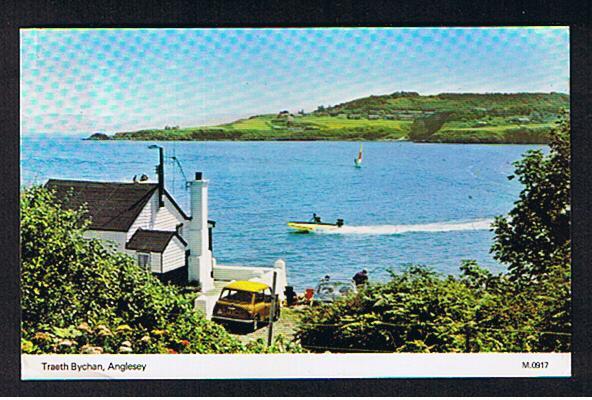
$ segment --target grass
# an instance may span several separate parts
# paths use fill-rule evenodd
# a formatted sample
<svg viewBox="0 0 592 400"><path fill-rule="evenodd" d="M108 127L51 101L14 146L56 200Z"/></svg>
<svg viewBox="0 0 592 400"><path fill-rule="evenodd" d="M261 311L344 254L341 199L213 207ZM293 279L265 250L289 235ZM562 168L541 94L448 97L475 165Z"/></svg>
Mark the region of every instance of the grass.
<svg viewBox="0 0 592 400"><path fill-rule="evenodd" d="M412 121L352 119L324 116L311 116L295 117L291 123L284 119L277 119L275 115L263 115L215 126L161 130L145 130L134 132L122 132L115 135L115 139L150 140L353 140L396 140L407 137Z"/></svg>
<svg viewBox="0 0 592 400"><path fill-rule="evenodd" d="M258 130L271 130L271 123L270 125L271 118L265 117L254 117L254 118L238 120L238 121L228 124L221 125L217 126L226 129L235 129Z"/></svg>
<svg viewBox="0 0 592 400"><path fill-rule="evenodd" d="M470 128L448 128L444 126L441 130L432 135L429 140L431 142L454 143L499 143L522 144L545 144L548 140L548 134L552 128L553 124L527 124L525 125L506 125Z"/></svg>
<svg viewBox="0 0 592 400"><path fill-rule="evenodd" d="M274 337L278 335L282 335L289 340L292 340L295 332L302 306L298 306L296 307L282 307L280 311L280 319L274 323L273 328ZM239 340L245 344L254 339L262 339L267 340L268 330L268 324L263 324L260 328L255 331L251 331L244 329L240 329L240 327L228 327L231 334L235 336Z"/></svg>
<svg viewBox="0 0 592 400"><path fill-rule="evenodd" d="M138 140L236 140L247 141L270 140L284 141L295 140L348 140L352 141L369 140L397 140L406 139L413 122L408 120L389 120L349 119L341 117L319 116L310 115L302 117L295 117L292 124L277 120L274 115L263 115L216 126L177 129L171 130L146 130L135 132L116 133L116 138ZM541 123L521 124L509 123L507 119L497 118L484 126L475 126L475 121L448 121L439 130L426 141L435 142L466 143L546 143L546 134L552 127L553 123Z"/></svg>
<svg viewBox="0 0 592 400"><path fill-rule="evenodd" d="M531 124L509 124L489 126L471 127L456 127L453 125L444 124L444 126L440 129L443 131L472 131L495 132L503 132L520 127L523 127L529 129L546 128L550 128L555 125L552 123L535 123Z"/></svg>
<svg viewBox="0 0 592 400"><path fill-rule="evenodd" d="M301 118L301 122L308 122L317 124L326 129L356 128L365 127L378 127L392 129L396 131L406 131L411 124L411 121L389 120L379 120L357 119L349 119L341 117L337 117L321 116L317 117L313 116L306 116Z"/></svg>
<svg viewBox="0 0 592 400"><path fill-rule="evenodd" d="M411 121L385 120L349 119L341 117L319 116L305 116L301 117L295 117L294 122L295 128L302 124L323 130L328 130L348 128L358 128L377 127L391 129L398 131L405 131L411 123ZM272 122L276 117L269 115L259 116L247 119L242 119L232 123L215 126L215 128L220 128L228 130L237 129L270 131L288 128L284 123Z"/></svg>

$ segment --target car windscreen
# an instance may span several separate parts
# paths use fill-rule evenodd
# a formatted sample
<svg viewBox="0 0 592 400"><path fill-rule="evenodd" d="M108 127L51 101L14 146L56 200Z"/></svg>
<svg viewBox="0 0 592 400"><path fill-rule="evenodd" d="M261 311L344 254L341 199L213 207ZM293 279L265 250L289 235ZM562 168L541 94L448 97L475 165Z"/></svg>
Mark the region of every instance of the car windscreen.
<svg viewBox="0 0 592 400"><path fill-rule="evenodd" d="M333 284L323 283L317 287L317 293L322 294L328 294L333 293L335 289Z"/></svg>
<svg viewBox="0 0 592 400"><path fill-rule="evenodd" d="M236 302L245 303L251 303L253 293L249 292L232 289L224 289L220 297L221 300Z"/></svg>

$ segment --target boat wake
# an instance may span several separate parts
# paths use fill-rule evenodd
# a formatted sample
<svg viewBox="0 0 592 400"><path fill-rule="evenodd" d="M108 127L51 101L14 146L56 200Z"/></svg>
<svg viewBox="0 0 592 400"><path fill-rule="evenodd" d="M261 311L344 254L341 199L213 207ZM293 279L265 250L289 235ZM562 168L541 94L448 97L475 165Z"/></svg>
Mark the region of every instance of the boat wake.
<svg viewBox="0 0 592 400"><path fill-rule="evenodd" d="M322 231L318 231L315 233L330 234L340 234L377 235L396 235L414 232L441 232L458 231L481 230L489 230L493 221L492 219L480 219L466 222L449 222L422 224L398 225L381 225L359 226L350 226L346 225L338 229Z"/></svg>

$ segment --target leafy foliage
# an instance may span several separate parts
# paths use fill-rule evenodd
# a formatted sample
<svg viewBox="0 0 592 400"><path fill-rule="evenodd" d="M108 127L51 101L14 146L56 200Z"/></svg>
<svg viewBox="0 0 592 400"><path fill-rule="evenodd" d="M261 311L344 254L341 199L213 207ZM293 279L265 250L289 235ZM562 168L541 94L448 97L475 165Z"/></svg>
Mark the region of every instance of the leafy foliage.
<svg viewBox="0 0 592 400"><path fill-rule="evenodd" d="M468 308L462 305L474 303L473 293L461 283L451 278L441 280L434 271L424 267L413 266L401 274L392 273L392 278L388 283L371 285L355 295L335 304L308 309L303 315L297 336L305 346L327 346L346 349L409 352L443 352L461 348L464 342L462 334L452 335L448 333L459 331L472 316Z"/></svg>
<svg viewBox="0 0 592 400"><path fill-rule="evenodd" d="M502 129L498 126L474 129L455 129L451 127L444 127L428 138L428 142L451 143L490 143L527 144L547 144L549 140L551 128L547 126L534 126L505 127Z"/></svg>
<svg viewBox="0 0 592 400"><path fill-rule="evenodd" d="M442 127L451 114L448 112L440 112L424 117L416 119L413 124L409 133L409 139L416 141L423 141L429 138Z"/></svg>
<svg viewBox="0 0 592 400"><path fill-rule="evenodd" d="M395 114L402 111L447 112L451 113L450 119L460 120L478 119L488 115L507 116L526 116L536 112L551 115L557 115L560 109L569 106L569 95L558 93L444 93L434 95L422 96L412 92L396 92L389 95L373 96L357 99L322 109L325 113L388 114Z"/></svg>
<svg viewBox="0 0 592 400"><path fill-rule="evenodd" d="M528 152L523 159L515 163L517 178L524 186L515 205L507 217L497 217L494 224L496 236L492 250L496 259L507 264L512 278L528 282L545 273L550 266L570 264L570 142L569 138L570 128L568 115L564 115L551 136L549 155L545 155L541 150L533 150Z"/></svg>
<svg viewBox="0 0 592 400"><path fill-rule="evenodd" d="M519 288L504 274L494 275L470 261L464 261L459 277L443 276L424 266L411 266L401 273L393 273L390 282L371 285L358 293L336 303L307 309L303 312L296 335L304 347L314 351L354 352L360 351L413 352L501 352L566 351L570 349L569 333L571 325L569 321L569 268L556 267L548 278L525 288Z"/></svg>
<svg viewBox="0 0 592 400"><path fill-rule="evenodd" d="M88 224L83 210L66 210L61 208L53 193L42 187L32 187L21 193L21 241L22 261L21 272L22 350L27 353L209 353L294 351L298 345L288 344L280 337L270 349L258 343L245 347L218 325L205 319L199 312L193 310L192 303L173 286L163 284L149 272L139 266L128 256L106 250L98 240L84 238L83 234Z"/></svg>

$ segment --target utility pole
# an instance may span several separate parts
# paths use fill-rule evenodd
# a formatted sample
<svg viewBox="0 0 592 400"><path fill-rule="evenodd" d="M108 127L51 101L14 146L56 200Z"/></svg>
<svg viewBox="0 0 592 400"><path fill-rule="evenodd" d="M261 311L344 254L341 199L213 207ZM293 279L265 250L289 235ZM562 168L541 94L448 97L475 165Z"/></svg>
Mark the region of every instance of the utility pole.
<svg viewBox="0 0 592 400"><path fill-rule="evenodd" d="M471 329L468 323L465 327L465 351L466 353L470 353L471 351L471 344L470 339L471 333Z"/></svg>
<svg viewBox="0 0 592 400"><path fill-rule="evenodd" d="M158 180L159 202L159 207L164 207L164 202L163 198L164 190L164 151L163 147L159 147L159 157L158 176Z"/></svg>
<svg viewBox="0 0 592 400"><path fill-rule="evenodd" d="M272 342L273 334L273 321L275 313L277 296L276 295L276 289L277 271L274 271L273 274L272 295L272 299L270 312L269 319L268 336L268 340L267 343L268 347L271 346Z"/></svg>

